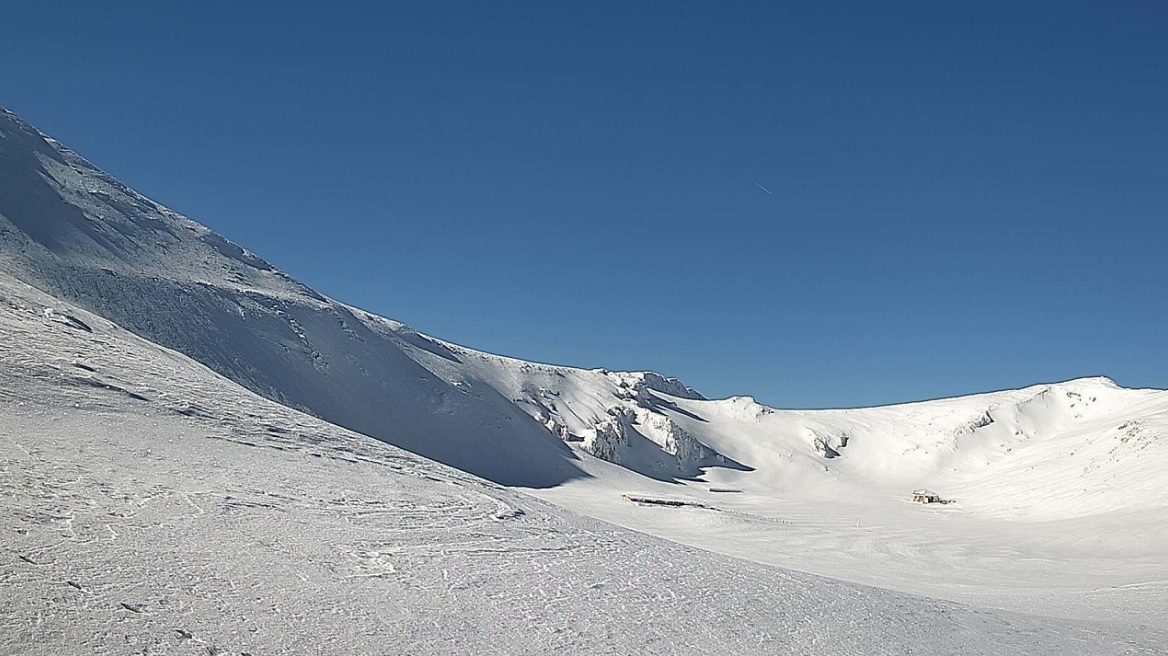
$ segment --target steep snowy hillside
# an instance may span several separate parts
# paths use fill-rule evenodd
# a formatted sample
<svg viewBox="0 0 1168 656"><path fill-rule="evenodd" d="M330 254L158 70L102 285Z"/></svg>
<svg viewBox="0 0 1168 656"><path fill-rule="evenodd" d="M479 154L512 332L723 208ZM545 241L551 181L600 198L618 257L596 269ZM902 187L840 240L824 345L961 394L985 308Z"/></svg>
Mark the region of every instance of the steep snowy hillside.
<svg viewBox="0 0 1168 656"><path fill-rule="evenodd" d="M609 372L533 363L479 352L421 334L400 323L353 309L359 316L388 336L395 336L406 343L405 351L425 368L453 386L477 396L485 393L502 395L544 427L548 432L584 454L622 465L644 475L665 480L699 475L703 467L736 465L697 440L663 412L677 407L665 395L698 401L704 397L679 381L648 372Z"/></svg>
<svg viewBox="0 0 1168 656"><path fill-rule="evenodd" d="M695 399L693 390L655 374L601 375L605 382L588 403L563 409L541 392L540 376L576 376L571 370L514 362L502 379L494 375L500 368L452 357L453 351L392 322L337 303L296 282L255 255L203 227L139 195L6 110L0 109L0 269L111 319L145 337L186 354L264 396L382 440L501 483L545 487L582 475L567 440L579 440L586 453L621 461L643 473L660 477L696 475L699 467L721 461L648 404L656 402L650 389ZM585 394L595 386L596 375L589 375L574 388ZM463 379L478 372L487 378L472 390ZM631 406L612 404L612 397L639 401Z"/></svg>
<svg viewBox="0 0 1168 656"><path fill-rule="evenodd" d="M115 325L0 274L0 647L3 654L148 653L152 654L533 653L1019 654L1154 654L1157 646L1140 633L991 612L754 565L671 544L589 520L262 399L182 356L133 336Z"/></svg>
<svg viewBox="0 0 1168 656"><path fill-rule="evenodd" d="M557 484L580 474L567 447L508 401L485 390L475 396L445 383L405 355L394 335L373 331L349 309L297 283L255 255L203 227L139 195L7 111L0 108L0 269L108 318L149 339L186 354L257 393L341 425L498 482L536 486Z"/></svg>

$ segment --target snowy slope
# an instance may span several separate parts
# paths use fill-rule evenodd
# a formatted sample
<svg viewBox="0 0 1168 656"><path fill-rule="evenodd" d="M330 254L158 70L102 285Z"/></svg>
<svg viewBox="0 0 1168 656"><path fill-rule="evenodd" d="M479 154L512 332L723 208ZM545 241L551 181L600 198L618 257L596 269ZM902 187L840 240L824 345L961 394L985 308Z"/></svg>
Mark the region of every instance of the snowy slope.
<svg viewBox="0 0 1168 656"><path fill-rule="evenodd" d="M1165 455L1159 444L1164 393L1122 390L1106 381L1080 381L997 394L879 409L813 412L777 412L744 398L709 403L680 382L650 373L618 373L542 365L481 353L417 333L403 325L324 298L241 247L133 192L5 110L0 116L0 268L123 325L149 339L182 352L266 397L457 467L506 483L543 487L579 477L581 454L591 454L662 480L695 478L703 471L762 469L787 480L835 494L832 484L880 485L899 496L908 488L924 486L963 496L963 507L1042 519L1168 502L1168 488L1155 474ZM999 481L974 494L964 493L979 481Z"/></svg>
<svg viewBox="0 0 1168 656"><path fill-rule="evenodd" d="M475 351L417 333L398 323L382 320L391 329L410 338L409 354L441 378L465 389L495 389L578 450L659 478L749 481L783 492L816 492L827 497L878 490L899 500L916 488L932 488L948 497L960 497L963 510L1016 519L1050 520L1132 509L1168 508L1168 405L1168 391L1124 389L1107 378L1089 378L1010 391L877 408L805 411L776 410L744 396L710 402L678 381L647 373L620 373L536 364ZM658 452L672 457L645 466L637 457L637 440L652 442Z"/></svg>
<svg viewBox="0 0 1168 656"><path fill-rule="evenodd" d="M201 226L133 192L9 112L0 109L0 269L110 319L151 340L184 353L258 393L327 420L499 482L545 487L579 475L570 450L505 399L487 394L471 396L441 381L404 354L395 338L371 330L346 307L316 293L279 272L257 256Z"/></svg>
<svg viewBox="0 0 1168 656"><path fill-rule="evenodd" d="M571 435L584 440L587 452L612 457L620 449L626 463L653 475L691 474L712 455L667 421L660 424L647 442L627 427L635 416L607 416L611 395L642 394L650 387L684 397L697 395L679 383L653 374L601 376L608 381L578 414L566 410L549 432L546 422L559 411L531 411L552 400L539 398L539 366L532 365L502 385L495 379L472 390L458 384L460 370L473 374L475 362L460 363L446 347L427 349L431 341L397 324L328 299L283 274L258 256L135 192L4 109L0 109L0 269L115 321L142 336L186 354L257 393L341 425L501 483L546 487L580 476L577 459L561 438ZM597 376L576 387L587 394ZM596 427L598 418L608 418L608 425ZM425 351L428 360L411 356Z"/></svg>
<svg viewBox="0 0 1168 656"><path fill-rule="evenodd" d="M1154 645L1168 627L1168 448L1168 392L1124 389L1105 379L1088 379L956 399L859 410L785 411L765 407L745 397L710 402L677 380L650 373L621 373L532 363L471 350L320 296L250 252L128 189L10 113L0 111L0 276L11 275L58 297L23 304L45 326L67 329L82 307L195 360L263 397L489 480L524 488L561 506L677 542L743 559L982 606L1072 618L1082 627L1099 618L1106 629ZM197 407L175 413L279 442L269 415L357 438L272 404L226 392L221 408L204 414L193 386L184 393ZM908 503L908 493L925 486L956 503L931 507ZM46 440L60 439L60 429L18 426ZM266 463L290 482L295 467L278 460ZM727 571L773 571L720 559ZM75 398L92 399L96 385L81 384ZM146 440L143 423L124 439ZM598 557L582 570L614 566ZM225 384L200 368L197 380ZM241 415L223 408L259 404ZM53 386L39 402L51 407ZM183 358L155 348L163 359ZM75 373L63 359L56 369ZM33 388L45 381L26 375Z"/></svg>
<svg viewBox="0 0 1168 656"><path fill-rule="evenodd" d="M465 349L386 321L394 330L415 335L408 353L444 379L471 390L487 386L507 396L576 449L589 476L539 493L542 497L593 516L684 543L748 559L918 593L1018 610L1075 617L1107 617L1117 622L1168 628L1168 397L1164 390L1127 390L1104 378L1090 378L1017 390L879 408L803 411L772 409L745 397L712 401L661 377L540 365ZM929 507L908 502L911 491L928 487L954 503ZM626 495L695 504L696 511L629 503ZM646 444L655 445L656 459L645 460ZM684 436L686 448L675 449L676 436Z"/></svg>
<svg viewBox="0 0 1168 656"><path fill-rule="evenodd" d="M1156 644L1140 633L983 611L732 560L600 524L257 397L175 352L145 341L96 316L0 275L0 492L0 653L15 655L105 653L189 654L490 653L1075 654L1156 653Z"/></svg>
<svg viewBox="0 0 1168 656"><path fill-rule="evenodd" d="M849 486L904 496L912 488L930 488L960 501L962 510L988 516L1034 520L1065 519L1115 511L1168 507L1168 487L1163 473L1168 459L1168 391L1123 389L1104 377L961 398L859 410L797 412L772 410L744 398L701 405L683 402L682 407L708 418L715 431L682 415L675 419L721 450L774 473L783 471L787 480L768 480L777 488L807 481L829 494L846 493Z"/></svg>
<svg viewBox="0 0 1168 656"><path fill-rule="evenodd" d="M676 380L649 372L612 372L539 364L480 352L424 335L400 323L354 309L354 313L385 334L396 335L406 343L405 352L444 381L473 395L498 394L532 417L550 433L574 448L578 453L616 462L647 476L665 479L697 475L703 466L729 466L729 462L691 436L661 411L671 403L665 395L683 399L702 399L700 394Z"/></svg>

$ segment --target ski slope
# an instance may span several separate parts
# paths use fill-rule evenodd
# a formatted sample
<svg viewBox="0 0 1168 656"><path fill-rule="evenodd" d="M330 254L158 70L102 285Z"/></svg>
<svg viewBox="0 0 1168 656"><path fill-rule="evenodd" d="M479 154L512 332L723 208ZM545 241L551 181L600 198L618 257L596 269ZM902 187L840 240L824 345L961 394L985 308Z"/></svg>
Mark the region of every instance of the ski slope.
<svg viewBox="0 0 1168 656"><path fill-rule="evenodd" d="M696 653L1165 653L1168 599L1168 392L1125 389L1102 377L884 408L808 411L770 409L746 397L709 401L680 381L652 373L580 369L527 362L465 348L320 295L252 253L128 188L9 112L0 109L0 335L3 522L0 617L0 653L83 653L132 648L145 653L541 653L565 651ZM907 498L924 487L954 503L920 506Z"/></svg>

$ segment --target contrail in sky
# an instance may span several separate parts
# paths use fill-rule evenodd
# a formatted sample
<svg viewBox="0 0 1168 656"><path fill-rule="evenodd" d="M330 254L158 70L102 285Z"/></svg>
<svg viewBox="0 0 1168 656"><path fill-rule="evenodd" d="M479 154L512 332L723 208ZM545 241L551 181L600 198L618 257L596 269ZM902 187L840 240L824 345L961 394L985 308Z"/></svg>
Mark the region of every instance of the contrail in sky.
<svg viewBox="0 0 1168 656"><path fill-rule="evenodd" d="M765 192L770 195L774 195L773 192L758 182L754 180L754 184L759 188Z"/></svg>

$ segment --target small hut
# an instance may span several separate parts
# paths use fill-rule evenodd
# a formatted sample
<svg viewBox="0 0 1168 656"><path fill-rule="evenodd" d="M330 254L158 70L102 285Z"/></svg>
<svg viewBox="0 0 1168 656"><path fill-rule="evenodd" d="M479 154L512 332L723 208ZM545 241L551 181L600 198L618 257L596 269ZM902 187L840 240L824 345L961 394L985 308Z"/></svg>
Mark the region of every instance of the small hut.
<svg viewBox="0 0 1168 656"><path fill-rule="evenodd" d="M927 504L934 503L944 503L941 497L936 493L927 489L919 489L912 492L912 501L914 502Z"/></svg>

